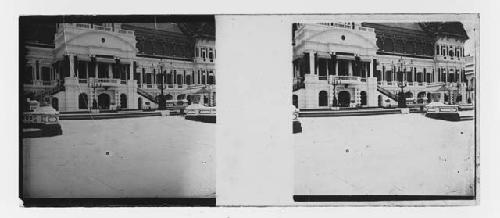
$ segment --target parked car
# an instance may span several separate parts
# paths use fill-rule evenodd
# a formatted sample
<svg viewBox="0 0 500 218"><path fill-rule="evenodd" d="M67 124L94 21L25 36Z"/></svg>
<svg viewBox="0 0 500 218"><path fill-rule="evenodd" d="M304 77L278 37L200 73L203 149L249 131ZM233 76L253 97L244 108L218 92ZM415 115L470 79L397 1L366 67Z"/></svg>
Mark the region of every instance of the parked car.
<svg viewBox="0 0 500 218"><path fill-rule="evenodd" d="M28 111L23 112L22 129L23 127L23 137L29 138L38 137L46 137L60 135L62 134L62 130L61 126L59 122L59 112L49 105L48 104L42 105L35 101L29 101L30 107Z"/></svg>
<svg viewBox="0 0 500 218"><path fill-rule="evenodd" d="M441 102L431 102L425 107L426 111L426 116L429 117L437 119L441 119L445 120L456 121L460 120L459 109L458 105L447 105Z"/></svg>

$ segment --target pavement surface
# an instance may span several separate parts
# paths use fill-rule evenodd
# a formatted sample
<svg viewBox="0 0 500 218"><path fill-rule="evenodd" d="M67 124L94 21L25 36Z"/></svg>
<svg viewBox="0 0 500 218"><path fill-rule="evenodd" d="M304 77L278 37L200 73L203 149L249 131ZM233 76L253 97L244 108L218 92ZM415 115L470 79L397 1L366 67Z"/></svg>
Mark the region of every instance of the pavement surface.
<svg viewBox="0 0 500 218"><path fill-rule="evenodd" d="M428 118L421 114L395 114L375 116L321 117L301 118L303 133L294 134L295 158L295 195L472 195L474 190L474 154L475 150L474 139L474 120L453 122ZM473 113L464 111L464 116Z"/></svg>
<svg viewBox="0 0 500 218"><path fill-rule="evenodd" d="M127 119L95 120L61 120L63 135L44 138L31 138L23 139L23 156L24 192L26 197L41 198L53 197L58 198L102 198L141 197L145 198L158 197L215 197L215 124L204 123L186 120L182 117L174 116L162 116Z"/></svg>

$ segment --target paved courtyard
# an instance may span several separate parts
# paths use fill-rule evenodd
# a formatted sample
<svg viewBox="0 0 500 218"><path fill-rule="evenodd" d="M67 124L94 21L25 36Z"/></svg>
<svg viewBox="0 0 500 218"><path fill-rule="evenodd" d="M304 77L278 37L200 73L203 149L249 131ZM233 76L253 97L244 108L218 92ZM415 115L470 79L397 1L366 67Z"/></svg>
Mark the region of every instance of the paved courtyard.
<svg viewBox="0 0 500 218"><path fill-rule="evenodd" d="M301 118L304 133L294 134L295 148L295 195L469 195L473 193L474 181L474 120L454 122L430 119L421 114L393 114L391 115L336 117ZM473 111L465 113L472 116Z"/></svg>
<svg viewBox="0 0 500 218"><path fill-rule="evenodd" d="M24 190L27 197L57 197L61 198L84 197L215 197L215 124L204 123L186 120L182 117L170 117L149 117L122 119L100 120L62 120L63 135L54 137L24 139Z"/></svg>

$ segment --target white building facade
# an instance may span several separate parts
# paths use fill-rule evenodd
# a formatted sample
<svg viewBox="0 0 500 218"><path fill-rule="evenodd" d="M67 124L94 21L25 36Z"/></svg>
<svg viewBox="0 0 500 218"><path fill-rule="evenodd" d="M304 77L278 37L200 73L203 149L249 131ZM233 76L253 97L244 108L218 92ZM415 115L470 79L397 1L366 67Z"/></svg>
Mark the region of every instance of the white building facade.
<svg viewBox="0 0 500 218"><path fill-rule="evenodd" d="M417 24L370 24L348 23L320 23L316 24L295 24L294 29L293 67L294 73L293 103L300 109L325 109L333 107L383 107L396 104L396 94L401 91L402 86L408 103L422 104L431 101L444 101L453 100L453 103L465 103L465 62L463 45L468 36L448 34L441 29L432 34L428 32L431 27Z"/></svg>
<svg viewBox="0 0 500 218"><path fill-rule="evenodd" d="M187 35L175 28L158 30L124 24L110 23L95 24L87 23L57 23L52 44L25 42L25 68L22 72L24 96L51 104L57 111L66 112L87 111L92 108L104 110L112 109L129 110L151 108L157 108L159 103L159 95L163 92L169 102L181 102L188 104L196 101L208 105L215 105L215 37L211 37ZM135 28L142 33L137 36Z"/></svg>

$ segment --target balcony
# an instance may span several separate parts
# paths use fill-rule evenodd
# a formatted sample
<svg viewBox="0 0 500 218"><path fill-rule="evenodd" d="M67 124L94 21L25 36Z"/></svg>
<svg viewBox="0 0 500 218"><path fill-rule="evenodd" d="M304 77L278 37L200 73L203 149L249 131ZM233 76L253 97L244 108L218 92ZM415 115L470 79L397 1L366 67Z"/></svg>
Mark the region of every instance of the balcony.
<svg viewBox="0 0 500 218"><path fill-rule="evenodd" d="M89 78L87 79L79 79L79 83L87 83L91 86L89 87L117 87L128 83L127 82L126 80L107 78Z"/></svg>
<svg viewBox="0 0 500 218"><path fill-rule="evenodd" d="M60 23L58 27L58 33L60 33L67 30L74 29L80 29L84 30L84 29L100 31L112 32L121 34L126 35L130 37L135 37L135 35L134 31L115 28L88 24L89 23Z"/></svg>
<svg viewBox="0 0 500 218"><path fill-rule="evenodd" d="M359 25L354 24L354 26L350 23L320 23L320 25L323 25L337 28L350 29L357 30L361 31L374 32L374 28L367 27L363 27L358 24Z"/></svg>
<svg viewBox="0 0 500 218"><path fill-rule="evenodd" d="M366 78L363 82L362 77L350 76L330 76L329 81L327 81L331 84L335 83L337 81L341 81L342 84L360 84L364 82L366 82Z"/></svg>

